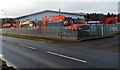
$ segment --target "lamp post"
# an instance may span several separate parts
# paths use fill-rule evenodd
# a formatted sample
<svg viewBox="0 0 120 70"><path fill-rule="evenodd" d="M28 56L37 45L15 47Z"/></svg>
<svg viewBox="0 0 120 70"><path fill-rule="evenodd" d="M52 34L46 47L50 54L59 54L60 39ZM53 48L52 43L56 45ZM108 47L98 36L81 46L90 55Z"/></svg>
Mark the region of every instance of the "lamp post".
<svg viewBox="0 0 120 70"><path fill-rule="evenodd" d="M61 9L59 9L59 12L61 12ZM60 15L60 14L59 13L59 15Z"/></svg>
<svg viewBox="0 0 120 70"><path fill-rule="evenodd" d="M7 11L5 10L1 10L3 13L5 18L7 18Z"/></svg>
<svg viewBox="0 0 120 70"><path fill-rule="evenodd" d="M4 23L7 23L7 11L5 10L1 10L3 13L3 19L4 19L6 20L2 22Z"/></svg>

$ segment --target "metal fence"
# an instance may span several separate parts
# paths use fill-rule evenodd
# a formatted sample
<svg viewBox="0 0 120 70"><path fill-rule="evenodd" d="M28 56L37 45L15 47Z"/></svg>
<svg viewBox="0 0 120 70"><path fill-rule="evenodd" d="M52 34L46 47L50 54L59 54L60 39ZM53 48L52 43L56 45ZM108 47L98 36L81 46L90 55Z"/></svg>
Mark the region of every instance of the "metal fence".
<svg viewBox="0 0 120 70"><path fill-rule="evenodd" d="M27 28L22 28L18 29L20 28L12 29L2 29L2 33L11 33L18 34L33 35L39 36L52 37L62 38L75 39L83 39L97 37L107 36L111 35L116 32L120 32L120 24L107 24L105 25L88 25L82 26L78 28L74 29L74 31L73 31L70 29L65 29L64 27L60 26L51 26L44 28L40 27L42 28L33 29Z"/></svg>
<svg viewBox="0 0 120 70"><path fill-rule="evenodd" d="M88 29L83 29L85 28L82 29L77 28L79 29L77 30L78 32L77 36L78 34L78 39L91 38L96 37L100 37L112 35L113 33L120 32L120 27L119 29L120 25L120 24L113 24L99 25L94 25L96 24L88 26Z"/></svg>

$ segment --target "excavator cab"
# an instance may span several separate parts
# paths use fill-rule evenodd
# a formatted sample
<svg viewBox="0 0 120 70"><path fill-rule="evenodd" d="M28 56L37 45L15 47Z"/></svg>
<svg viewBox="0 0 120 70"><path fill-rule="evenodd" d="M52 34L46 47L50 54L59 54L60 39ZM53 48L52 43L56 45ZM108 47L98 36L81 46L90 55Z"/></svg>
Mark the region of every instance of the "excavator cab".
<svg viewBox="0 0 120 70"><path fill-rule="evenodd" d="M74 23L73 22L73 21L71 17L67 17L69 18L65 18L63 21L63 26L69 26Z"/></svg>
<svg viewBox="0 0 120 70"><path fill-rule="evenodd" d="M73 17L67 17L69 18L65 18L64 22L63 20L64 26L76 25L83 24L80 20L79 18L75 19L71 18Z"/></svg>
<svg viewBox="0 0 120 70"><path fill-rule="evenodd" d="M84 24L82 23L80 18L71 18L69 19L72 23L73 24Z"/></svg>

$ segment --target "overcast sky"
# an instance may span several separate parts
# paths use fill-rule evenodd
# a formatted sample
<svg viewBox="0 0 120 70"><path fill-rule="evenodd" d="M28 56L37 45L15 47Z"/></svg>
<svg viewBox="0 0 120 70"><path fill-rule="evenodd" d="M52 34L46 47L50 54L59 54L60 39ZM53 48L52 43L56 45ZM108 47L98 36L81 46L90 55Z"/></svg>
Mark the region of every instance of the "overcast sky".
<svg viewBox="0 0 120 70"><path fill-rule="evenodd" d="M56 10L56 11L60 9L62 10L60 11L73 12L81 12L85 13L83 12L88 13L109 13L107 12L114 13L118 13L118 4L119 0L81 0L83 1L79 0L58 0L60 1L56 0L0 0L0 18L3 17L5 17L5 12L7 13L6 16L9 17L17 17L33 13L38 12L45 10ZM4 11L1 11L2 10Z"/></svg>

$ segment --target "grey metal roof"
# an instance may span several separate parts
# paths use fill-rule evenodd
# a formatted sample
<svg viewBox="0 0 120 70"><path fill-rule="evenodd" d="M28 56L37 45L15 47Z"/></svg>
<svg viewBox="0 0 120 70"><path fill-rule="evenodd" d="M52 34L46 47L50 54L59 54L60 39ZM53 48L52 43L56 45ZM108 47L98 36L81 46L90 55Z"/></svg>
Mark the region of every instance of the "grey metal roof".
<svg viewBox="0 0 120 70"><path fill-rule="evenodd" d="M15 19L18 19L30 16L43 13L46 12L51 12L58 13L67 14L79 16L85 16L86 14L73 13L66 12L54 11L50 10L46 10L44 11L43 11L31 14L18 17Z"/></svg>

